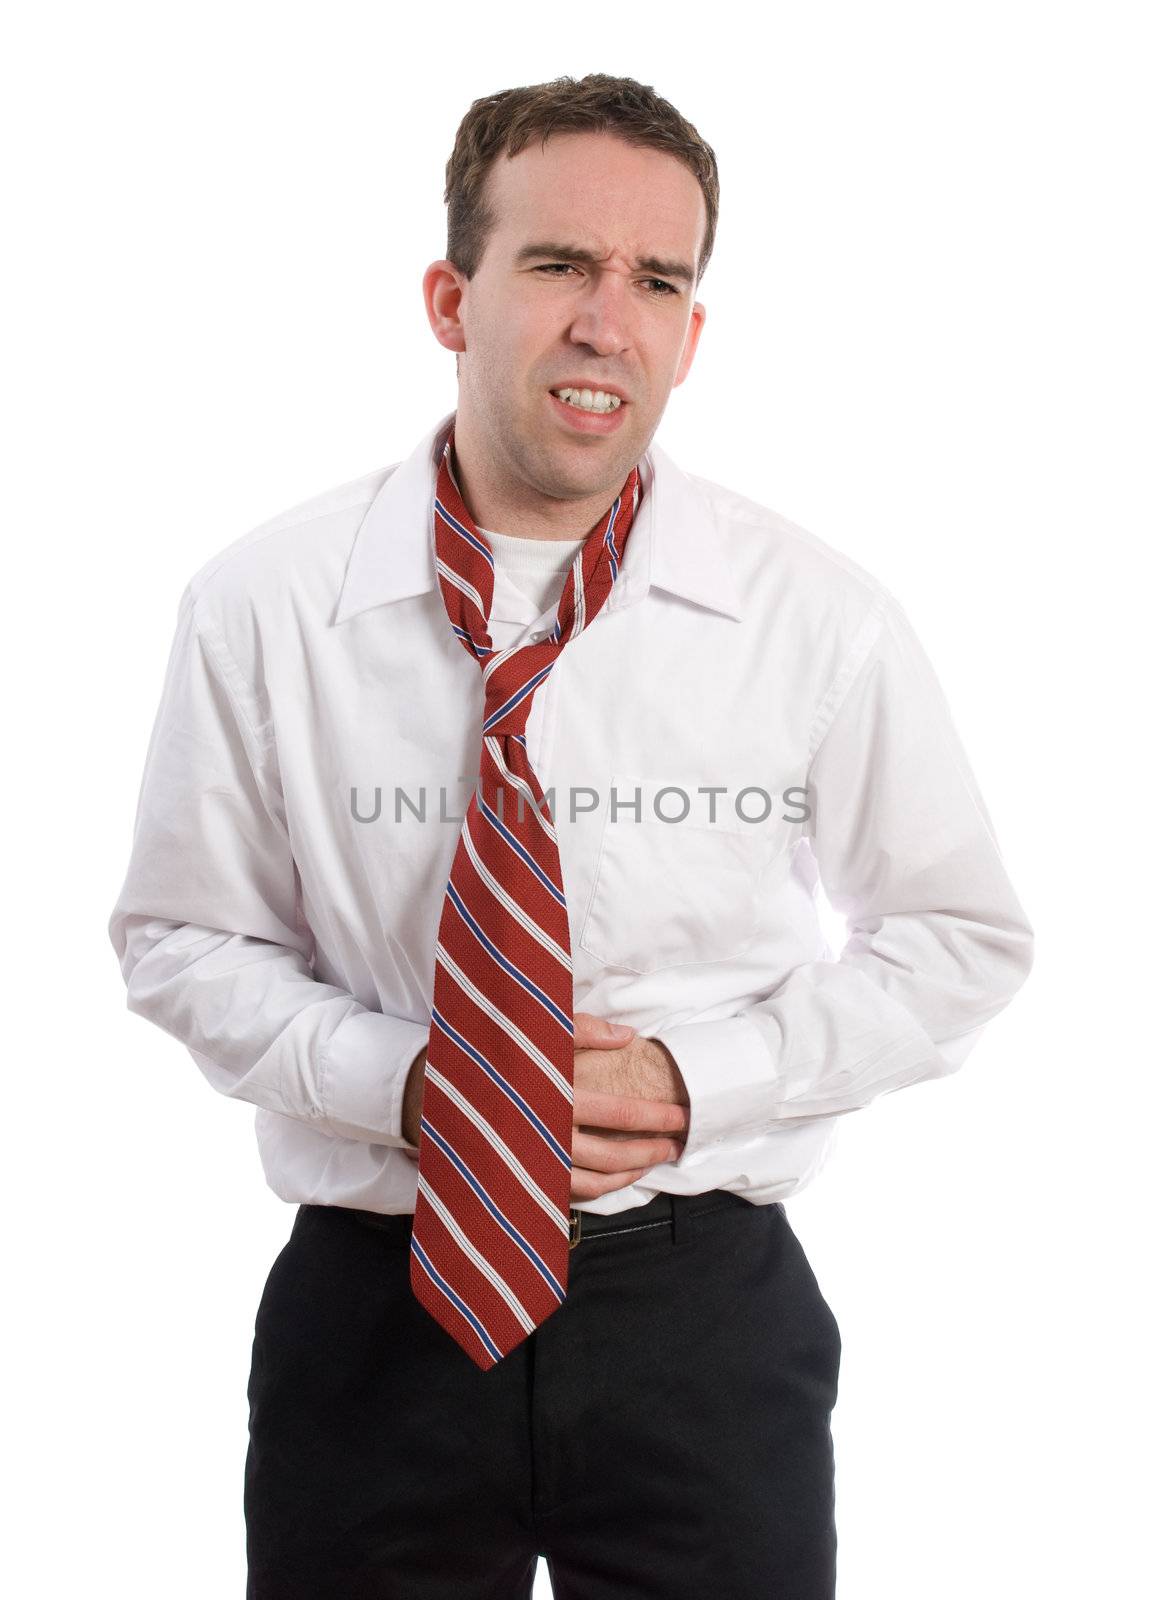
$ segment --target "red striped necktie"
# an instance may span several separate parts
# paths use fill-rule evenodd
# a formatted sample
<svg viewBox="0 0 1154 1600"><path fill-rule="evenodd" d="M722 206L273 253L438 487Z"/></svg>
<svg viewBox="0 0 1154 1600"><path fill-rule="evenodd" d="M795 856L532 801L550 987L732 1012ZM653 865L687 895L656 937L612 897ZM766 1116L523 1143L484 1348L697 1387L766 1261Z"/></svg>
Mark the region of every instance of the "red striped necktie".
<svg viewBox="0 0 1154 1600"><path fill-rule="evenodd" d="M555 626L546 638L494 652L488 629L494 586L494 555L465 506L454 477L451 429L440 458L434 512L436 562L442 596L455 634L481 668L484 694L480 771L456 847L438 930L431 1023L425 1070L409 1276L416 1297L482 1370L493 1366L563 1303L568 1283L573 1084L573 989L568 917L553 819L526 752L525 727L537 687L547 678L567 642L591 624L611 592L642 492L637 466L577 554L565 580Z"/></svg>

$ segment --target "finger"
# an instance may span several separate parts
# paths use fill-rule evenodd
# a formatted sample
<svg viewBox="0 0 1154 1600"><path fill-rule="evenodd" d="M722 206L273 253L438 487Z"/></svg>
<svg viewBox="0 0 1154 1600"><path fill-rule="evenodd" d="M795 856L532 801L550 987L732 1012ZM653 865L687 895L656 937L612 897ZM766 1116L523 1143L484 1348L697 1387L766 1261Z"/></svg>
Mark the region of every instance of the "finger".
<svg viewBox="0 0 1154 1600"><path fill-rule="evenodd" d="M633 1134L653 1134L664 1133L682 1136L688 1133L690 1111L688 1106L673 1102L614 1095L599 1091L574 1089L573 1122L575 1126L593 1127L624 1131Z"/></svg>
<svg viewBox="0 0 1154 1600"><path fill-rule="evenodd" d="M665 1137L622 1139L605 1138L574 1128L572 1144L572 1162L585 1169L603 1173L618 1172L641 1165L645 1169L678 1159L684 1147L676 1141Z"/></svg>
<svg viewBox="0 0 1154 1600"><path fill-rule="evenodd" d="M571 1197L574 1201L596 1199L607 1193L627 1187L645 1174L648 1169L644 1168L635 1169L628 1172L606 1175L575 1167L571 1174Z"/></svg>
<svg viewBox="0 0 1154 1600"><path fill-rule="evenodd" d="M631 1040L636 1031L631 1025L612 1023L606 1019L587 1012L577 1011L573 1014L574 1027L573 1042L575 1049L605 1048L620 1049Z"/></svg>

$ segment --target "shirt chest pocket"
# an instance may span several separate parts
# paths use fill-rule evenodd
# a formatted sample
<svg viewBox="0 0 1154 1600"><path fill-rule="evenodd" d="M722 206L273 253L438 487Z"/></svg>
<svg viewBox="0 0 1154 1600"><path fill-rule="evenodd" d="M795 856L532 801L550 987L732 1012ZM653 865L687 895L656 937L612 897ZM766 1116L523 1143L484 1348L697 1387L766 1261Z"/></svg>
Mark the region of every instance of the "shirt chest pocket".
<svg viewBox="0 0 1154 1600"><path fill-rule="evenodd" d="M747 822L737 813L733 791L711 795L699 792L696 780L616 776L611 779L619 810L614 822L607 796L599 852L578 944L603 965L644 973L675 966L723 961L743 954L756 939L763 914L762 888L770 865L783 846L785 831L778 821ZM744 809L755 817L766 803L756 793L743 800Z"/></svg>

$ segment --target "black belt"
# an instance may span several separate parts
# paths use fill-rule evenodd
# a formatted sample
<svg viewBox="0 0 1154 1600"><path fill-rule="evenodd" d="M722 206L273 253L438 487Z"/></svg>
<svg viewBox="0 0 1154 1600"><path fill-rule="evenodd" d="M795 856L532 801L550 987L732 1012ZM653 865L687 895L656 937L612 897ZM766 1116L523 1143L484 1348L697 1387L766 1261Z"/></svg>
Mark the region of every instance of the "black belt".
<svg viewBox="0 0 1154 1600"><path fill-rule="evenodd" d="M610 1214L603 1214L576 1207L570 1209L570 1249L574 1248L582 1239L672 1225L676 1237L678 1220L728 1208L745 1208L753 1204L734 1192L722 1189L716 1189L686 1196L661 1191L647 1203Z"/></svg>
<svg viewBox="0 0 1154 1600"><path fill-rule="evenodd" d="M725 1208L744 1208L755 1204L730 1190L715 1189L687 1196L660 1192L647 1203L610 1214L603 1214L578 1207L569 1208L570 1249L584 1240L603 1235L611 1235L672 1225L676 1237L678 1219L700 1216ZM411 1229L414 1214L410 1212L386 1213L347 1207L336 1207L370 1226L397 1232Z"/></svg>

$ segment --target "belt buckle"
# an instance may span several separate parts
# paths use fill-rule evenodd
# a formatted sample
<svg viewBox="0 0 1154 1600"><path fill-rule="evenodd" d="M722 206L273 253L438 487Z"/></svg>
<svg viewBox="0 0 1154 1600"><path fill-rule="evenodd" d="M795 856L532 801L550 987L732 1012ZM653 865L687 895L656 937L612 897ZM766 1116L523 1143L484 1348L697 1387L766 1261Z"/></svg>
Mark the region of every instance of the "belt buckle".
<svg viewBox="0 0 1154 1600"><path fill-rule="evenodd" d="M581 1220L582 1214L579 1210L571 1208L569 1212L569 1247L571 1251L581 1240Z"/></svg>

